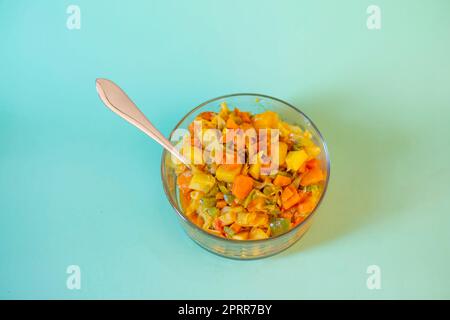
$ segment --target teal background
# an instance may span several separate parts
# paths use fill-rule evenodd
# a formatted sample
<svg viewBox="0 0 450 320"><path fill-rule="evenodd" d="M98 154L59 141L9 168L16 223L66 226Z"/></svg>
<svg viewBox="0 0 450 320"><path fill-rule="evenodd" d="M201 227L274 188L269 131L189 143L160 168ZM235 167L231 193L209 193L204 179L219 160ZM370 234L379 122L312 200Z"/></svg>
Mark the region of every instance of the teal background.
<svg viewBox="0 0 450 320"><path fill-rule="evenodd" d="M244 298L356 298L369 299L450 298L450 87L450 1L396 0L296 1L86 1L1 1L0 11L0 298ZM256 92L275 96L298 106L312 118L327 139L333 165L329 189L312 228L299 243L279 255L256 261L235 261L215 256L198 247L184 234L164 194L160 180L160 146L102 106L93 84L96 77L111 78L123 87L166 136L182 116L201 102L227 93ZM381 7L383 29L376 31L366 29L366 8L373 3ZM81 266L81 291L66 289L66 266L74 264ZM81 30L66 29L66 8L70 3L81 6ZM366 289L366 268L373 264L381 266L381 290Z"/></svg>

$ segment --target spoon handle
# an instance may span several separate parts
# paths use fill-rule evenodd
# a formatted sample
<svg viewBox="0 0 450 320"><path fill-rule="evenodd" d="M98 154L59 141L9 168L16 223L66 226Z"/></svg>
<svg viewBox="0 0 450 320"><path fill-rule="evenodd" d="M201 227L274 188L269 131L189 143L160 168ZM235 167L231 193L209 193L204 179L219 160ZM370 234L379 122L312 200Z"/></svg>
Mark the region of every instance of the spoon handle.
<svg viewBox="0 0 450 320"><path fill-rule="evenodd" d="M107 79L96 79L96 88L99 95L104 104L110 109L124 119L138 128L152 138L179 160L187 166L190 167L187 161L178 151L152 124L126 94L120 87L113 82Z"/></svg>

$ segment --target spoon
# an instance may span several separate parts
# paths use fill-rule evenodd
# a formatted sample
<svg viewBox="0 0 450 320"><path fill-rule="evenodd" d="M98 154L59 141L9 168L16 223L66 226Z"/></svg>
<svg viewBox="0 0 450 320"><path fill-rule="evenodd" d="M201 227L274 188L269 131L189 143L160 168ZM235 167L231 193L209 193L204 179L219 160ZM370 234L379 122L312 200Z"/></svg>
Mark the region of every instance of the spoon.
<svg viewBox="0 0 450 320"><path fill-rule="evenodd" d="M178 151L153 125L132 101L120 87L110 80L99 78L96 81L96 88L100 98L107 107L124 119L139 129L152 138L175 157L190 169L190 165L186 158L178 152Z"/></svg>

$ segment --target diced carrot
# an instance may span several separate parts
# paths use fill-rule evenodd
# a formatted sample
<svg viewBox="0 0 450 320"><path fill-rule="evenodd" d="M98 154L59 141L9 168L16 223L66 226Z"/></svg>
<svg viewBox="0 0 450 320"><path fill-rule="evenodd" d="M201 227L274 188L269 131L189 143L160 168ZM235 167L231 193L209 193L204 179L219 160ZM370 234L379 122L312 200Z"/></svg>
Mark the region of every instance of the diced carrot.
<svg viewBox="0 0 450 320"><path fill-rule="evenodd" d="M283 208L288 209L292 207L300 201L300 197L297 191L295 194L285 201L282 202L283 206Z"/></svg>
<svg viewBox="0 0 450 320"><path fill-rule="evenodd" d="M243 122L250 123L251 123L251 118L249 113L247 112L240 112L240 116Z"/></svg>
<svg viewBox="0 0 450 320"><path fill-rule="evenodd" d="M301 179L300 183L302 186L306 186L317 183L324 180L325 177L324 174L321 169L317 168L314 168L304 174Z"/></svg>
<svg viewBox="0 0 450 320"><path fill-rule="evenodd" d="M307 171L308 170L307 166L307 162L304 162L300 167L298 170L298 172L303 173Z"/></svg>
<svg viewBox="0 0 450 320"><path fill-rule="evenodd" d="M283 208L287 210L299 202L300 202L301 198L296 188L291 184L284 189L281 196L281 200L282 202Z"/></svg>
<svg viewBox="0 0 450 320"><path fill-rule="evenodd" d="M184 210L188 207L191 200L191 197L190 192L185 192L187 193L182 192L181 194L180 192L180 201L182 209Z"/></svg>
<svg viewBox="0 0 450 320"><path fill-rule="evenodd" d="M281 195L281 198L282 202L286 201L291 197L295 194L293 193L296 192L295 187L292 186L292 185L288 185L283 191Z"/></svg>
<svg viewBox="0 0 450 320"><path fill-rule="evenodd" d="M190 192L189 185L192 178L192 174L191 171L186 171L182 173L177 177L177 184L182 193Z"/></svg>
<svg viewBox="0 0 450 320"><path fill-rule="evenodd" d="M300 203L306 200L307 198L310 194L309 192L302 191L298 192L298 193L300 197Z"/></svg>
<svg viewBox="0 0 450 320"><path fill-rule="evenodd" d="M224 196L222 192L218 192L215 197L217 201L218 200L224 199Z"/></svg>
<svg viewBox="0 0 450 320"><path fill-rule="evenodd" d="M291 212L282 212L280 215L281 218L284 218L290 220L292 219L293 213Z"/></svg>
<svg viewBox="0 0 450 320"><path fill-rule="evenodd" d="M233 119L232 117L229 117L226 123L226 128L231 129L238 129L239 127Z"/></svg>
<svg viewBox="0 0 450 320"><path fill-rule="evenodd" d="M320 161L317 159L312 159L308 161L305 164L307 169L312 170L310 169L320 168Z"/></svg>
<svg viewBox="0 0 450 320"><path fill-rule="evenodd" d="M196 214L196 215L192 217L193 221L197 226L202 227L204 222L202 217Z"/></svg>
<svg viewBox="0 0 450 320"><path fill-rule="evenodd" d="M253 188L253 179L247 176L242 175L238 175L235 179L233 183L232 190L233 195L235 195L238 199L243 200L250 192Z"/></svg>
<svg viewBox="0 0 450 320"><path fill-rule="evenodd" d="M204 119L210 121L211 121L215 114L214 112L204 112L199 115L202 119Z"/></svg>
<svg viewBox="0 0 450 320"><path fill-rule="evenodd" d="M278 114L272 111L265 111L265 112L258 114L256 114L253 118L253 124L256 129L260 129L267 128L265 129L272 128L278 128L278 124L279 120Z"/></svg>
<svg viewBox="0 0 450 320"><path fill-rule="evenodd" d="M299 204L297 207L297 212L300 214L298 215L303 215L311 213L314 209L316 204L314 198L310 196L309 195L306 199L299 203Z"/></svg>
<svg viewBox="0 0 450 320"><path fill-rule="evenodd" d="M299 224L305 220L307 216L295 216L294 219L294 226L298 225Z"/></svg>
<svg viewBox="0 0 450 320"><path fill-rule="evenodd" d="M238 233L241 229L242 228L239 224L235 223L234 223L229 227L236 233Z"/></svg>
<svg viewBox="0 0 450 320"><path fill-rule="evenodd" d="M213 222L213 226L215 230L222 232L223 232L223 226L219 218L215 218Z"/></svg>
<svg viewBox="0 0 450 320"><path fill-rule="evenodd" d="M240 128L244 131L242 132L246 132L247 130L254 130L254 129L251 123L249 122L245 122L245 121L241 124ZM247 138L247 143L249 140L249 138ZM253 131L249 132L251 133Z"/></svg>
<svg viewBox="0 0 450 320"><path fill-rule="evenodd" d="M288 185L290 184L292 179L286 176L281 175L277 175L273 182L274 185L283 187Z"/></svg>
<svg viewBox="0 0 450 320"><path fill-rule="evenodd" d="M216 202L216 207L220 209L224 208L226 205L227 207L227 205L226 201L222 200L220 200Z"/></svg>

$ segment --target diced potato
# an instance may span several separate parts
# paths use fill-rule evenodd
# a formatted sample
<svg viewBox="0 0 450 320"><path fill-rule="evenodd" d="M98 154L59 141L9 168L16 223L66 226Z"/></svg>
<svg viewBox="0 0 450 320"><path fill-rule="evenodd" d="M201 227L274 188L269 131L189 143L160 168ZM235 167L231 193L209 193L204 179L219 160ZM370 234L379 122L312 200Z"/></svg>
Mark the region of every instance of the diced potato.
<svg viewBox="0 0 450 320"><path fill-rule="evenodd" d="M268 226L269 221L268 216L267 214L263 213L258 213L255 217L252 223L251 223L253 227L264 226Z"/></svg>
<svg viewBox="0 0 450 320"><path fill-rule="evenodd" d="M198 172L194 174L193 175L188 188L199 191L206 193L209 192L214 185L216 181L214 177L212 175L200 172Z"/></svg>
<svg viewBox="0 0 450 320"><path fill-rule="evenodd" d="M211 216L204 212L202 212L198 215L203 219L203 223L202 228L207 229L211 226L212 222L213 221Z"/></svg>
<svg viewBox="0 0 450 320"><path fill-rule="evenodd" d="M317 157L320 153L321 152L320 148L314 145L305 148L306 152L308 155L309 156L308 159L313 159Z"/></svg>
<svg viewBox="0 0 450 320"><path fill-rule="evenodd" d="M277 129L279 121L278 114L272 111L265 111L264 113L258 114L253 117L253 124L256 129L268 129L270 128Z"/></svg>
<svg viewBox="0 0 450 320"><path fill-rule="evenodd" d="M191 200L188 206L186 207L185 212L185 213L188 217L194 214L197 210L200 204L200 201L197 199L191 198ZM192 191L191 194L195 192L197 191Z"/></svg>
<svg viewBox="0 0 450 320"><path fill-rule="evenodd" d="M291 151L287 154L286 158L286 162L288 170L297 171L301 166L308 158L308 154L303 150L298 150L300 151Z"/></svg>
<svg viewBox="0 0 450 320"><path fill-rule="evenodd" d="M268 224L268 215L264 213L246 212L241 212L237 214L236 221L238 224L244 227L250 227L267 226Z"/></svg>
<svg viewBox="0 0 450 320"><path fill-rule="evenodd" d="M249 172L249 173L254 179L258 180L260 176L260 167L261 167L259 163L257 163L250 165Z"/></svg>
<svg viewBox="0 0 450 320"><path fill-rule="evenodd" d="M268 238L268 236L264 231L259 228L252 228L249 234L249 239L252 240L257 240L264 239Z"/></svg>
<svg viewBox="0 0 450 320"><path fill-rule="evenodd" d="M220 104L221 108L219 114L219 115L222 119L227 120L229 115L229 110L226 102L223 102Z"/></svg>
<svg viewBox="0 0 450 320"><path fill-rule="evenodd" d="M278 128L280 132L280 136L283 137L287 137L291 131L290 130L289 126L286 122L280 121L278 125Z"/></svg>
<svg viewBox="0 0 450 320"><path fill-rule="evenodd" d="M288 145L284 142L279 141L279 165L283 165L285 162L287 154L288 149Z"/></svg>
<svg viewBox="0 0 450 320"><path fill-rule="evenodd" d="M204 193L199 191L193 191L190 193L191 199L196 200L200 200L204 195Z"/></svg>
<svg viewBox="0 0 450 320"><path fill-rule="evenodd" d="M252 226L254 221L256 217L256 213L240 212L237 215L236 222L240 225L244 227L247 227Z"/></svg>
<svg viewBox="0 0 450 320"><path fill-rule="evenodd" d="M230 211L228 211L220 216L219 219L224 226L229 225L235 222L236 220L236 212Z"/></svg>
<svg viewBox="0 0 450 320"><path fill-rule="evenodd" d="M240 171L241 171L242 165L234 164L223 164L218 167L216 171L216 178L220 181L231 183L232 183L237 175L239 175Z"/></svg>
<svg viewBox="0 0 450 320"><path fill-rule="evenodd" d="M288 123L288 125L290 129L291 133L293 133L297 135L303 135L303 133L302 129L298 126L294 125L289 125Z"/></svg>
<svg viewBox="0 0 450 320"><path fill-rule="evenodd" d="M239 240L247 240L249 235L249 232L247 231L242 231L244 232L240 232L232 236L232 239Z"/></svg>

